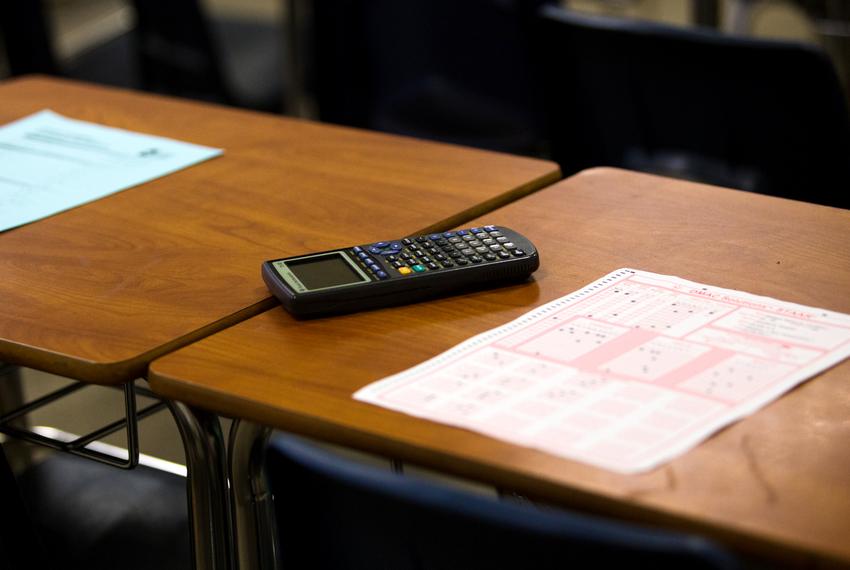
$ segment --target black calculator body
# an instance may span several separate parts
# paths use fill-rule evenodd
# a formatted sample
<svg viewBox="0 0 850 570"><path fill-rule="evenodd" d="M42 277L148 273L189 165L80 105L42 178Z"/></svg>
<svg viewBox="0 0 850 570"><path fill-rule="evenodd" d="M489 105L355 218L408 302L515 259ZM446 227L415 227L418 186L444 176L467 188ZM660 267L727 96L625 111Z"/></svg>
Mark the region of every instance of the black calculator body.
<svg viewBox="0 0 850 570"><path fill-rule="evenodd" d="M473 288L495 286L509 280L525 279L540 266L538 251L527 238L507 227L485 226L378 242L300 256L270 260L263 263L262 274L267 287L293 315L307 317L356 311L403 304Z"/></svg>

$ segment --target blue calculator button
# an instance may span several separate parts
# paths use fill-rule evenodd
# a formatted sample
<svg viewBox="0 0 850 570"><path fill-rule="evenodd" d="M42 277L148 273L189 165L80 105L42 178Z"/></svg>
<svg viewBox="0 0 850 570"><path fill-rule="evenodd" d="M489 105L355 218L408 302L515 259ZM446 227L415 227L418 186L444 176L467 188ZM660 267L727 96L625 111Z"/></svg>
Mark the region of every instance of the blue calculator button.
<svg viewBox="0 0 850 570"><path fill-rule="evenodd" d="M355 253L359 253L363 251L362 247L358 246L354 246L353 249L353 250Z"/></svg>
<svg viewBox="0 0 850 570"><path fill-rule="evenodd" d="M470 228L470 230L473 233L477 233L481 231L481 229L477 227Z"/></svg>
<svg viewBox="0 0 850 570"><path fill-rule="evenodd" d="M403 249L402 243L398 242L393 242L389 244L390 249L398 251L399 250Z"/></svg>
<svg viewBox="0 0 850 570"><path fill-rule="evenodd" d="M458 232L457 230L457 235L462 236L467 235L469 232L466 230L459 230Z"/></svg>
<svg viewBox="0 0 850 570"><path fill-rule="evenodd" d="M368 251L374 254L380 254L382 251L382 249L378 247L372 246L374 247L370 247Z"/></svg>
<svg viewBox="0 0 850 570"><path fill-rule="evenodd" d="M415 272L421 272L425 271L425 267L423 265L417 264L415 265L414 265L410 268Z"/></svg>
<svg viewBox="0 0 850 570"><path fill-rule="evenodd" d="M380 270L376 272L376 274L379 279L385 279L389 276L388 275L385 271Z"/></svg>
<svg viewBox="0 0 850 570"><path fill-rule="evenodd" d="M439 239L441 239L442 235L440 234L432 234L428 236L430 240L435 241Z"/></svg>
<svg viewBox="0 0 850 570"><path fill-rule="evenodd" d="M361 250L358 254L358 256L359 258L364 260L369 258L368 254L362 251Z"/></svg>
<svg viewBox="0 0 850 570"><path fill-rule="evenodd" d="M492 225L487 225L489 226L484 226L484 230L489 231L487 232L496 231L496 227Z"/></svg>
<svg viewBox="0 0 850 570"><path fill-rule="evenodd" d="M456 235L455 232L448 231L443 233L443 237L448 238L453 237Z"/></svg>
<svg viewBox="0 0 850 570"><path fill-rule="evenodd" d="M383 248L388 246L389 244L389 242L381 241L383 242L378 242L373 245L378 248Z"/></svg>

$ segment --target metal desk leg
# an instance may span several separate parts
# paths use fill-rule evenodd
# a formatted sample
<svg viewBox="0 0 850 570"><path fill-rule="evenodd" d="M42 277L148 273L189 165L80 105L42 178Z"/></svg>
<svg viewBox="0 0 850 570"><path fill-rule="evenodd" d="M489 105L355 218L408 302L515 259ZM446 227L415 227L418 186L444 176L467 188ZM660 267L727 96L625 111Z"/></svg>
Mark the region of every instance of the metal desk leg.
<svg viewBox="0 0 850 570"><path fill-rule="evenodd" d="M0 362L0 415L20 407L24 402L21 382L20 367ZM4 447L7 458L13 470L17 472L25 469L29 466L31 459L31 453L24 442L15 438L11 438L4 443ZM26 422L23 417L18 422Z"/></svg>
<svg viewBox="0 0 850 570"><path fill-rule="evenodd" d="M196 570L230 570L234 568L231 544L230 500L228 486L225 444L217 416L208 412L190 407L178 402L167 402L174 417L181 435L185 449L188 475L187 490L194 565Z"/></svg>
<svg viewBox="0 0 850 570"><path fill-rule="evenodd" d="M271 432L269 428L241 420L235 420L231 426L229 462L232 499L233 517L235 528L236 557L239 570L272 570L278 567L277 544L273 512L272 497L268 487L264 472L265 450Z"/></svg>

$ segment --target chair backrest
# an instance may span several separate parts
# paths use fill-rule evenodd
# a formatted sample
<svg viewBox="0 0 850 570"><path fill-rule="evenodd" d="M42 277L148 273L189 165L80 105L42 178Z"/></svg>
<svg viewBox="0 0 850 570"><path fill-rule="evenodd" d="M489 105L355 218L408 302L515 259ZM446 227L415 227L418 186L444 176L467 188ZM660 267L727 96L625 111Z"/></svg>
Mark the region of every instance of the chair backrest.
<svg viewBox="0 0 850 570"><path fill-rule="evenodd" d="M232 104L233 99L221 65L221 58L212 34L209 21L199 0L132 0L137 20L133 39L137 44L134 51L138 54L142 85L145 90Z"/></svg>
<svg viewBox="0 0 850 570"><path fill-rule="evenodd" d="M637 20L624 20L583 15L562 8L547 6L538 11L537 52L549 73L543 75L553 156L566 175L591 166L608 165L655 172L791 198L850 208L850 122L845 98L831 62L819 49L799 43L727 36L707 30L679 28Z"/></svg>
<svg viewBox="0 0 850 570"><path fill-rule="evenodd" d="M53 54L48 23L45 17L43 2L39 0L29 0L25 2L0 2L0 40L4 43L5 53L9 66L9 73L13 76L34 73L56 73L57 65Z"/></svg>
<svg viewBox="0 0 850 570"><path fill-rule="evenodd" d="M483 569L604 567L699 568L734 568L734 560L726 553L702 538L646 529L552 509L542 509L492 499L350 461L291 436L278 435L270 444L267 457L269 480L273 492L283 567L321 569Z"/></svg>
<svg viewBox="0 0 850 570"><path fill-rule="evenodd" d="M534 154L541 146L541 123L529 66L529 51L526 23L543 0L406 0L318 0L312 4L308 87L318 105L319 117L325 121L492 149Z"/></svg>

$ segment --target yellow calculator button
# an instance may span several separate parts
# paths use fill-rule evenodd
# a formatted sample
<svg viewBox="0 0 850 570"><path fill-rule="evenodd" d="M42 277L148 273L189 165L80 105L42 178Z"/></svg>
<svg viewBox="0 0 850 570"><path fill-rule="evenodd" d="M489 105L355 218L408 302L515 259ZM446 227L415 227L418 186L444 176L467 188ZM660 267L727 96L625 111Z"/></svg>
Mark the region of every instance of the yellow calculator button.
<svg viewBox="0 0 850 570"><path fill-rule="evenodd" d="M405 275L412 273L412 270L408 267L399 267L398 270L400 274Z"/></svg>

